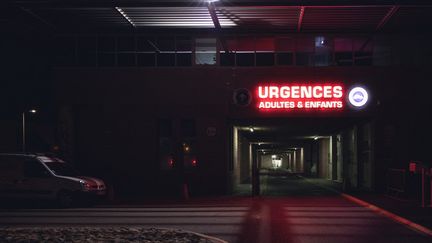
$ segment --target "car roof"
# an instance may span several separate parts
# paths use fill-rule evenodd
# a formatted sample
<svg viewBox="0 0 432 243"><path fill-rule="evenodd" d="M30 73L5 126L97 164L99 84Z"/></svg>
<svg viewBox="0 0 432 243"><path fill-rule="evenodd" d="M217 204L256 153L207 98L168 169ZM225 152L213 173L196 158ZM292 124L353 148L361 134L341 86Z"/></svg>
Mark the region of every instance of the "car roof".
<svg viewBox="0 0 432 243"><path fill-rule="evenodd" d="M15 156L30 157L35 157L38 155L31 153L0 153L0 156Z"/></svg>

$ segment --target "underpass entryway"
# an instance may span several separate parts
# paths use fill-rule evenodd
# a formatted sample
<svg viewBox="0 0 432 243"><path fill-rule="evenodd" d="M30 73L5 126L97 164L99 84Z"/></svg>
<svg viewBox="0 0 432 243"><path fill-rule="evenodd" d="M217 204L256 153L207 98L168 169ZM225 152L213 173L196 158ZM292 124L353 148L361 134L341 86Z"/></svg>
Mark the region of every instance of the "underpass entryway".
<svg viewBox="0 0 432 243"><path fill-rule="evenodd" d="M318 178L338 183L346 190L357 188L372 188L373 184L373 163L372 159L373 123L367 120L363 120L344 118L290 118L292 119L264 120L256 120L252 122L236 121L232 127L232 151L231 175L233 193L237 195L287 196L302 195L322 195L322 190L305 186L305 181L301 178Z"/></svg>

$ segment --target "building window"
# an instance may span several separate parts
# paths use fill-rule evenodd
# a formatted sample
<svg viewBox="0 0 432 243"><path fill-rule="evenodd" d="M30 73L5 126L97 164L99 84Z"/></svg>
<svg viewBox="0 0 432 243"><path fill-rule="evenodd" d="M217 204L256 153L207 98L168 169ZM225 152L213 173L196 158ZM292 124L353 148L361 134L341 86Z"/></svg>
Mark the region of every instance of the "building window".
<svg viewBox="0 0 432 243"><path fill-rule="evenodd" d="M217 43L216 38L201 38L195 40L195 64L198 65L213 65L217 64Z"/></svg>
<svg viewBox="0 0 432 243"><path fill-rule="evenodd" d="M315 39L315 47L314 62L314 66L328 66L332 64L333 43L332 43L331 39L324 36L316 36Z"/></svg>
<svg viewBox="0 0 432 243"><path fill-rule="evenodd" d="M78 56L78 64L81 66L96 66L97 60L97 39L94 37L80 37L78 40L77 52Z"/></svg>
<svg viewBox="0 0 432 243"><path fill-rule="evenodd" d="M192 39L189 37L177 37L176 40L176 65L179 66L191 66L192 64L192 52L193 48L192 43Z"/></svg>
<svg viewBox="0 0 432 243"><path fill-rule="evenodd" d="M285 52L287 53L277 53L276 60L278 65L293 65L293 53Z"/></svg>
<svg viewBox="0 0 432 243"><path fill-rule="evenodd" d="M356 38L353 40L354 56L354 64L358 66L367 66L372 65L373 47L373 42L372 38Z"/></svg>
<svg viewBox="0 0 432 243"><path fill-rule="evenodd" d="M391 50L390 40L383 37L377 37L374 39L373 58L373 65L378 66L389 66L392 62L392 58L391 60L392 55Z"/></svg>
<svg viewBox="0 0 432 243"><path fill-rule="evenodd" d="M116 55L115 57L116 51L116 42L115 37L111 36L103 36L98 38L98 66L104 67L108 67L115 66L116 64Z"/></svg>
<svg viewBox="0 0 432 243"><path fill-rule="evenodd" d="M160 66L175 66L175 41L174 37L159 37L155 46L157 50L157 65Z"/></svg>
<svg viewBox="0 0 432 243"><path fill-rule="evenodd" d="M58 37L56 38L54 43L55 49L54 64L57 66L74 66L76 57L75 59L76 43L76 39L72 37L65 37L61 36L63 37Z"/></svg>
<svg viewBox="0 0 432 243"><path fill-rule="evenodd" d="M256 55L256 66L273 66L274 64L274 53L268 52L257 52Z"/></svg>
<svg viewBox="0 0 432 243"><path fill-rule="evenodd" d="M223 52L221 52L220 55L220 65L223 66L234 66L235 64L235 53Z"/></svg>
<svg viewBox="0 0 432 243"><path fill-rule="evenodd" d="M194 119L185 119L181 120L181 128L180 126L181 132L181 136L184 137L196 137L196 124Z"/></svg>
<svg viewBox="0 0 432 243"><path fill-rule="evenodd" d="M294 40L293 38L289 38L283 37L285 38L278 38L275 40L276 58L276 64L279 65L293 65L294 61L293 62L295 48L294 47Z"/></svg>
<svg viewBox="0 0 432 243"><path fill-rule="evenodd" d="M353 43L351 38L334 38L334 48L335 64L339 66L351 66L353 63Z"/></svg>
<svg viewBox="0 0 432 243"><path fill-rule="evenodd" d="M255 62L255 57L254 52L237 52L236 54L236 58L237 66L254 66Z"/></svg>
<svg viewBox="0 0 432 243"><path fill-rule="evenodd" d="M314 38L310 37L300 37L296 39L296 50L295 61L296 65L301 66L312 66L313 62L314 49Z"/></svg>
<svg viewBox="0 0 432 243"><path fill-rule="evenodd" d="M156 65L156 53L158 50L156 43L155 38L150 36L143 36L137 38L137 65L140 66L148 67L152 67Z"/></svg>

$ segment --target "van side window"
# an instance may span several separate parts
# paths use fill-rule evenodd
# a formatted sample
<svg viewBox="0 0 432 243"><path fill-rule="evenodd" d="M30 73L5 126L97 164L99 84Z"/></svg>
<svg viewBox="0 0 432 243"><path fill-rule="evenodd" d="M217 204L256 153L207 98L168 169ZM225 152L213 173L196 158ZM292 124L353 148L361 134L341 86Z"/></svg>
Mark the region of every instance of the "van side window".
<svg viewBox="0 0 432 243"><path fill-rule="evenodd" d="M30 160L25 160L23 166L24 164L24 175L27 177L40 178L44 178L49 177L49 173L47 169L38 161L33 159L28 159Z"/></svg>
<svg viewBox="0 0 432 243"><path fill-rule="evenodd" d="M0 171L1 177L6 178L16 178L22 175L21 170L22 165L20 160L18 158L10 156L0 156Z"/></svg>

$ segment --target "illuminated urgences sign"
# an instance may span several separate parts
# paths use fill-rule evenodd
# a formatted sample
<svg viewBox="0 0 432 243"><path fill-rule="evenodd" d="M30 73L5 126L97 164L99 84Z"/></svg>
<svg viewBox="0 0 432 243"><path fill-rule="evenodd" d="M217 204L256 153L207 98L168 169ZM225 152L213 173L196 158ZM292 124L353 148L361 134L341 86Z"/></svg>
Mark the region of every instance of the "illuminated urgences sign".
<svg viewBox="0 0 432 243"><path fill-rule="evenodd" d="M329 84L321 85L309 84L311 85L262 85L258 86L256 91L257 105L260 110L339 110L344 108L344 89L342 85Z"/></svg>

